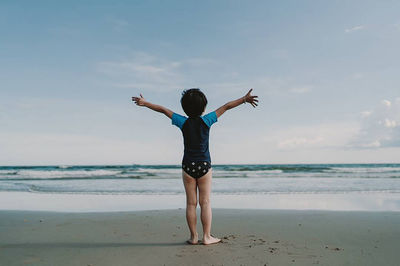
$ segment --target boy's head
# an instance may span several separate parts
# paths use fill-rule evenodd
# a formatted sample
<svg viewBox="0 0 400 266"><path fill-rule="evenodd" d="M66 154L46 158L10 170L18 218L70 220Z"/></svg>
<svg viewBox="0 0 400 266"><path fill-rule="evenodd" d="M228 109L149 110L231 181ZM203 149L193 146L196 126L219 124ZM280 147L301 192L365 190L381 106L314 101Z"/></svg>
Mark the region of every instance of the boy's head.
<svg viewBox="0 0 400 266"><path fill-rule="evenodd" d="M182 94L181 103L182 107L184 111L189 117L193 117L200 116L204 111L207 104L207 99L203 92L199 91L201 90L197 88L191 88L193 89L184 90Z"/></svg>

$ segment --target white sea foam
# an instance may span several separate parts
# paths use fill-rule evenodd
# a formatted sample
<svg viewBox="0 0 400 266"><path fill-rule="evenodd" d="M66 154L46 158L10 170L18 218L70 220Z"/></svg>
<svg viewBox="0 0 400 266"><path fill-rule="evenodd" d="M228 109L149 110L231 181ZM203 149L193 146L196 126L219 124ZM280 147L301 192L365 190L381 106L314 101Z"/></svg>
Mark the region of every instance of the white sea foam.
<svg viewBox="0 0 400 266"><path fill-rule="evenodd" d="M332 167L332 168L325 170L324 171L324 172L341 173L345 172L348 173L384 173L389 172L391 173L396 172L400 173L400 167Z"/></svg>
<svg viewBox="0 0 400 266"><path fill-rule="evenodd" d="M63 178L84 177L107 176L111 175L115 175L121 173L120 169L119 171L113 170L92 170L88 171L82 170L72 170L68 171L58 170L21 170L19 171L18 172L18 176L22 178L34 178L41 179L56 178Z"/></svg>
<svg viewBox="0 0 400 266"><path fill-rule="evenodd" d="M143 172L147 173L158 174L178 174L182 172L181 168L158 168L160 169L154 168L140 168L134 171L136 172L143 173Z"/></svg>
<svg viewBox="0 0 400 266"><path fill-rule="evenodd" d="M17 171L15 170L0 170L0 176L3 175L12 175L17 173Z"/></svg>

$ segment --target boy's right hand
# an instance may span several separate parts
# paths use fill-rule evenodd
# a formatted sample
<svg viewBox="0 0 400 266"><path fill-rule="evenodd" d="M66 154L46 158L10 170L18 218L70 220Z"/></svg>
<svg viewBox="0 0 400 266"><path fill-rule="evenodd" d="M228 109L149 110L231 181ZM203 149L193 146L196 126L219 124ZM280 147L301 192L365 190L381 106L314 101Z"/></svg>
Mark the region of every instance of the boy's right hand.
<svg viewBox="0 0 400 266"><path fill-rule="evenodd" d="M132 97L132 101L134 101L136 105L141 106L145 106L146 101L145 100L142 95L141 93L140 96L141 97Z"/></svg>

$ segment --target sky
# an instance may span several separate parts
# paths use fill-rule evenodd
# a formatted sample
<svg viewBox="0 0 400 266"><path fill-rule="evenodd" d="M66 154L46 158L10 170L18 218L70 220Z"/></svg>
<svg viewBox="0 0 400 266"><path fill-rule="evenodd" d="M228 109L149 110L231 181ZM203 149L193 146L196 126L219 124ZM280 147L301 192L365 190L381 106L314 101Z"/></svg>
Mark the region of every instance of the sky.
<svg viewBox="0 0 400 266"><path fill-rule="evenodd" d="M262 163L400 163L400 28L400 1L117 1L12 1L2 0L0 7L0 165L141 164L180 164L183 154L183 140L180 130L164 115L136 105L130 99L142 93L146 100L165 106L177 113L184 114L179 102L183 89L198 87L206 94L209 103L205 112L212 111L229 101L242 97L252 87L260 102L256 109L247 104L228 111L212 127L210 133L210 151L213 164Z"/></svg>

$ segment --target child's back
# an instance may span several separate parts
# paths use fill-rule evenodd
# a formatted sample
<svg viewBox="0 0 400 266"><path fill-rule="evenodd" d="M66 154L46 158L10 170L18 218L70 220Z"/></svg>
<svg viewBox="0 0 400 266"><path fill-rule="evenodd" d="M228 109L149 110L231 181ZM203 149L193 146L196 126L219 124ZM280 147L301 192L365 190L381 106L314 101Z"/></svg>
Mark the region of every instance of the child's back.
<svg viewBox="0 0 400 266"><path fill-rule="evenodd" d="M211 166L211 158L209 150L209 133L211 125L217 121L217 117L215 111L203 116L190 117L188 118L175 113L172 116L172 124L180 128L182 132L184 140L184 155L182 161L182 169L188 174L196 178L198 178L206 174Z"/></svg>
<svg viewBox="0 0 400 266"><path fill-rule="evenodd" d="M211 164L211 160L209 148L209 137L210 129L211 125L217 121L217 116L215 112L212 112L204 116L190 117L188 118L178 114L174 113L172 116L172 124L175 125L181 129L183 136L184 145L185 149L182 161L182 165L186 165L198 162L206 162Z"/></svg>

